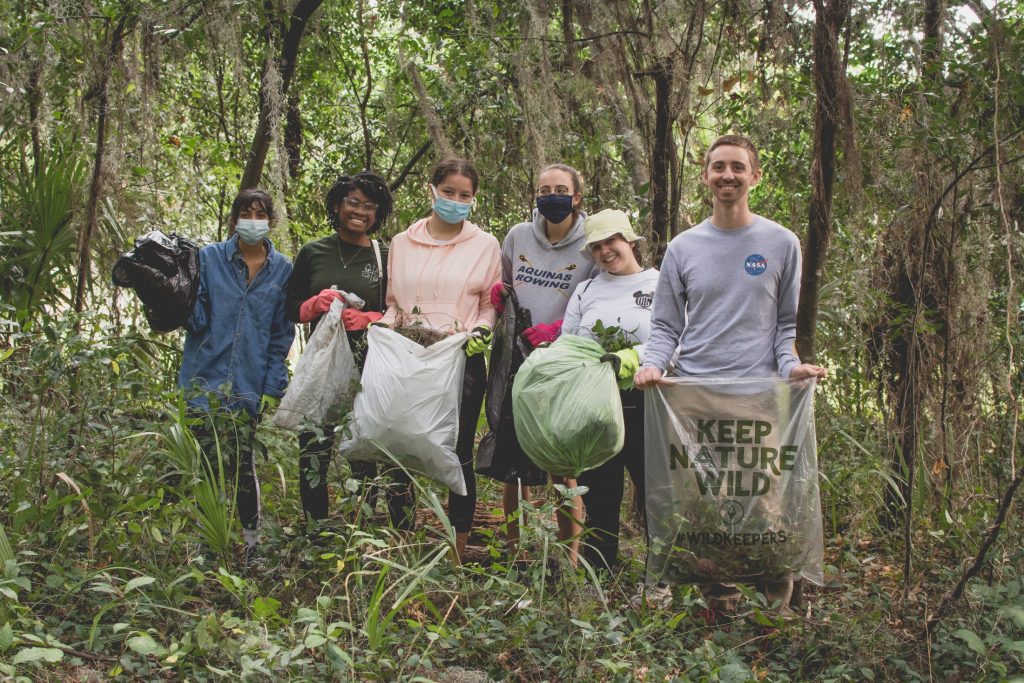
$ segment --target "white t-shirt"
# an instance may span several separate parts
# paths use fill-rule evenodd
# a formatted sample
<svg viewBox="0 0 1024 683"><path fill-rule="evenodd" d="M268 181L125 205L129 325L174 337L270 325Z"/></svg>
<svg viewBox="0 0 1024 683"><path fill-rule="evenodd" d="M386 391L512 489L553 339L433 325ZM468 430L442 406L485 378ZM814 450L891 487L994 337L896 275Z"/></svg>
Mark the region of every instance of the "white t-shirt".
<svg viewBox="0 0 1024 683"><path fill-rule="evenodd" d="M603 271L593 278L580 283L570 297L562 328L563 333L595 338L591 330L599 319L605 327L617 326L623 329L632 340L638 343L637 350L642 361L643 357L643 346L650 334L650 319L659 273L656 269L647 269L635 274L618 276Z"/></svg>

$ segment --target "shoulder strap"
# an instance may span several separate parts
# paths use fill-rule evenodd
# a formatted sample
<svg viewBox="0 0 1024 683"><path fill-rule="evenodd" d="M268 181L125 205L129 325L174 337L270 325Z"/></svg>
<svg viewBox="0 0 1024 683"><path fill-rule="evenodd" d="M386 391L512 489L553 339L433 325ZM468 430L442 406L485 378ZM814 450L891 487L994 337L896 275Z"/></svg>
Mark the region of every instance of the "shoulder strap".
<svg viewBox="0 0 1024 683"><path fill-rule="evenodd" d="M378 285L379 307L383 309L385 305L385 298L383 288L383 281L385 276L383 269L379 242L375 239L371 239L371 243L374 251L378 272Z"/></svg>
<svg viewBox="0 0 1024 683"><path fill-rule="evenodd" d="M379 243L376 239L371 239L372 246L374 251L379 276L383 278L383 272L381 255Z"/></svg>

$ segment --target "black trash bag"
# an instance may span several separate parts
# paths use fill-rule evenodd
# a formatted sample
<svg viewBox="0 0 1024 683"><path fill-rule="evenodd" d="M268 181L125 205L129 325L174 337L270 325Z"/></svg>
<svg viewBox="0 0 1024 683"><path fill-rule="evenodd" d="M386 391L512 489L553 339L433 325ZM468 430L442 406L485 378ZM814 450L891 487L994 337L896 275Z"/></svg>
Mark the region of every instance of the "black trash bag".
<svg viewBox="0 0 1024 683"><path fill-rule="evenodd" d="M112 277L115 286L133 288L143 304L148 323L153 330L160 333L170 332L184 326L196 298L199 285L199 246L191 240L173 233L166 235L157 229L135 239L135 249L122 255L113 266Z"/></svg>
<svg viewBox="0 0 1024 683"><path fill-rule="evenodd" d="M489 430L480 442L476 458L476 472L506 483L516 483L518 479L524 486L544 485L547 481L547 474L536 466L523 451L516 436L512 411L512 385L516 373L530 352L530 347L522 338L522 332L533 324L529 310L520 306L515 291L510 288L505 308L497 322L491 354L485 402L485 413Z"/></svg>

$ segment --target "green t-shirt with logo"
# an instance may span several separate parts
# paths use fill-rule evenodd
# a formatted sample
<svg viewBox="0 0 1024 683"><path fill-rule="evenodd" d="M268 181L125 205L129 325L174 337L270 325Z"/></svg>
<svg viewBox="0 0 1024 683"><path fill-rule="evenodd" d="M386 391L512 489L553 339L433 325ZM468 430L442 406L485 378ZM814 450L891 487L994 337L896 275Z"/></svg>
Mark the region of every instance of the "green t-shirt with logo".
<svg viewBox="0 0 1024 683"><path fill-rule="evenodd" d="M289 319L299 323L299 310L303 302L325 289L333 287L357 295L365 301L364 311L376 311L383 312L386 308L385 304L388 245L379 241L381 261L380 269L372 246L361 247L342 240L335 233L306 244L300 250L294 261L292 273L287 285L286 306ZM362 334L350 334L350 339L355 343ZM318 319L310 323L310 333L315 329Z"/></svg>

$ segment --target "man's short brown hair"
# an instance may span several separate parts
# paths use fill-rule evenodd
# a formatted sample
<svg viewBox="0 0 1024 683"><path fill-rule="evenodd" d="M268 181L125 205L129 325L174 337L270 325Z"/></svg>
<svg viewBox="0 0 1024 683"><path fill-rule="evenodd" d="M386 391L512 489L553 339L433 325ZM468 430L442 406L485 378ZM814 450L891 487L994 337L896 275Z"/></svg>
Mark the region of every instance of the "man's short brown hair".
<svg viewBox="0 0 1024 683"><path fill-rule="evenodd" d="M705 154L704 159L704 170L707 170L710 162L711 152L717 148L723 146L736 146L747 150L749 156L751 161L752 170L756 171L760 168L758 151L755 145L748 137L741 135L723 135L714 140Z"/></svg>

